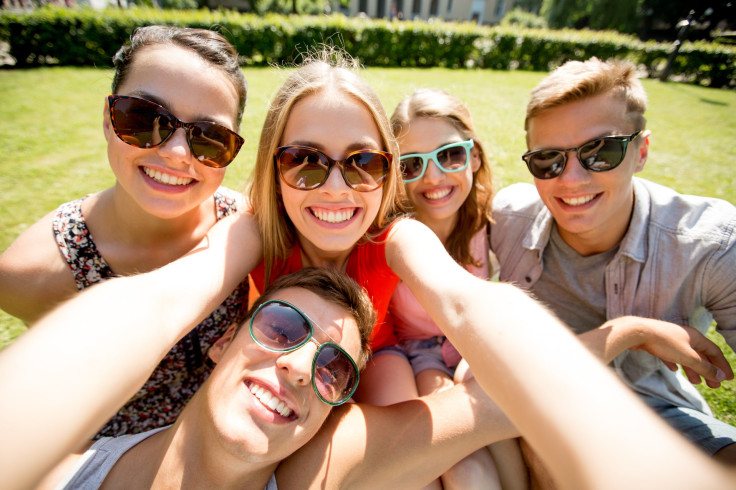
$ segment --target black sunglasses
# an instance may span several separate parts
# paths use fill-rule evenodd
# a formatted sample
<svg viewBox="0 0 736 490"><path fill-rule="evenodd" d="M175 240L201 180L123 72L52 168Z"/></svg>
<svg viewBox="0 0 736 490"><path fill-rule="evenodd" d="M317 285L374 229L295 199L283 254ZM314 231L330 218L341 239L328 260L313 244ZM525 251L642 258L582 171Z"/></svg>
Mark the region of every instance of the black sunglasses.
<svg viewBox="0 0 736 490"><path fill-rule="evenodd" d="M392 160L392 154L383 151L370 149L351 152L342 160L334 160L315 148L303 146L292 145L277 148L274 160L284 182L290 187L301 190L310 190L318 188L326 182L333 167L338 166L345 182L348 186L360 192L368 192L380 188L383 184Z"/></svg>
<svg viewBox="0 0 736 490"><path fill-rule="evenodd" d="M139 148L154 148L166 142L178 128L184 128L189 147L195 158L205 165L217 168L225 167L235 158L244 141L241 136L224 126L208 121L182 122L162 106L154 102L137 97L118 95L109 95L108 102L112 126L119 139L132 146Z"/></svg>
<svg viewBox="0 0 736 490"><path fill-rule="evenodd" d="M573 151L577 153L578 160L585 169L592 172L603 172L611 170L620 165L625 156L628 144L636 138L643 131L641 130L627 136L625 135L608 136L591 140L575 148L561 149L542 149L526 152L521 157L526 163L529 170L534 177L540 179L551 179L560 176L565 168L567 161L567 153Z"/></svg>
<svg viewBox="0 0 736 490"><path fill-rule="evenodd" d="M266 350L277 352L291 352L311 341L318 346L312 365L312 386L319 399L329 405L339 405L347 401L356 390L359 382L359 371L352 357L335 342L320 343L313 338L313 325L326 333L295 306L285 301L275 299L267 301L260 305L250 320L250 335L255 342Z"/></svg>

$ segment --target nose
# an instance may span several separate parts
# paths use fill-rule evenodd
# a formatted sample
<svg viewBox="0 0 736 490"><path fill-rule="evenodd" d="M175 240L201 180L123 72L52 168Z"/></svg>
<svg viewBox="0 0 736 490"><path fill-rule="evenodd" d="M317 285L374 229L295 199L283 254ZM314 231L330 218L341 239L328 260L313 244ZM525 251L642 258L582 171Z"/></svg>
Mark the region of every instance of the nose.
<svg viewBox="0 0 736 490"><path fill-rule="evenodd" d="M567 154L567 161L564 169L561 175L556 178L565 183L574 183L590 180L590 172L581 164L577 151L569 151Z"/></svg>
<svg viewBox="0 0 736 490"><path fill-rule="evenodd" d="M444 172L441 171L436 162L432 158L428 162L426 170L422 179L425 183L430 184L436 184L442 182L444 179Z"/></svg>
<svg viewBox="0 0 736 490"><path fill-rule="evenodd" d="M171 136L161 145L157 147L159 154L163 157L176 162L182 162L187 164L191 163L193 156L187 140L186 130L183 128L177 128Z"/></svg>
<svg viewBox="0 0 736 490"><path fill-rule="evenodd" d="M326 181L324 183L319 189L323 192L337 196L346 194L350 192L351 188L348 186L343 177L340 168L336 165L331 168Z"/></svg>
<svg viewBox="0 0 736 490"><path fill-rule="evenodd" d="M281 354L276 361L277 368L282 371L289 383L296 386L308 386L311 382L311 369L314 357L316 353L316 346L311 342L307 342L305 345L291 352Z"/></svg>

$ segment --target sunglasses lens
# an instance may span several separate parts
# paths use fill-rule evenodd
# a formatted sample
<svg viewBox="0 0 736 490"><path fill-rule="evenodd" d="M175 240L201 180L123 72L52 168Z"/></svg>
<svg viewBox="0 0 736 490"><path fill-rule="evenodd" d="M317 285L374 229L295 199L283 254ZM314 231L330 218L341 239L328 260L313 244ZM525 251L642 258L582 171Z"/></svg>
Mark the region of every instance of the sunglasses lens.
<svg viewBox="0 0 736 490"><path fill-rule="evenodd" d="M344 163L344 173L347 183L353 188L361 192L371 191L382 186L388 171L389 161L383 154L367 151L352 154Z"/></svg>
<svg viewBox="0 0 736 490"><path fill-rule="evenodd" d="M303 344L310 338L312 330L309 322L290 306L276 302L266 304L258 310L251 322L251 333L255 341L267 349L278 351L292 350Z"/></svg>
<svg viewBox="0 0 736 490"><path fill-rule="evenodd" d="M358 379L358 373L356 367L348 355L336 346L332 344L322 344L315 359L313 369L313 382L315 388L325 402L332 404L339 404L350 398L357 387Z"/></svg>
<svg viewBox="0 0 736 490"><path fill-rule="evenodd" d="M605 171L613 169L621 163L624 155L622 142L616 139L610 138L604 138L591 141L580 147L578 154L581 161L586 168L593 171Z"/></svg>
<svg viewBox="0 0 736 490"><path fill-rule="evenodd" d="M296 147L290 147L284 149L279 153L277 158L279 169L283 179L291 186L301 189L312 189L318 187L326 179L329 164L323 156L318 152L312 149Z"/></svg>
<svg viewBox="0 0 736 490"><path fill-rule="evenodd" d="M529 168L534 177L541 179L550 179L559 176L564 168L565 160L565 156L564 152L557 150L543 150L529 155L526 160Z"/></svg>
<svg viewBox="0 0 736 490"><path fill-rule="evenodd" d="M447 148L437 153L437 158L438 162L444 169L452 171L459 170L465 166L467 162L467 152L465 148L461 146L455 146L453 147Z"/></svg>
<svg viewBox="0 0 736 490"><path fill-rule="evenodd" d="M150 148L158 145L168 138L172 131L174 126L169 114L161 107L146 100L130 98L121 98L114 101L112 109L111 121L115 131L119 138L130 145L142 148Z"/></svg>
<svg viewBox="0 0 736 490"><path fill-rule="evenodd" d="M420 157L412 157L402 157L401 160L402 172L402 176L403 180L408 181L418 178L422 171L423 167L423 159Z"/></svg>
<svg viewBox="0 0 736 490"><path fill-rule="evenodd" d="M189 139L192 151L197 159L201 162L212 167L223 167L227 165L234 159L242 144L242 140L238 135L227 128L214 123L202 122L197 122L192 125L189 132Z"/></svg>

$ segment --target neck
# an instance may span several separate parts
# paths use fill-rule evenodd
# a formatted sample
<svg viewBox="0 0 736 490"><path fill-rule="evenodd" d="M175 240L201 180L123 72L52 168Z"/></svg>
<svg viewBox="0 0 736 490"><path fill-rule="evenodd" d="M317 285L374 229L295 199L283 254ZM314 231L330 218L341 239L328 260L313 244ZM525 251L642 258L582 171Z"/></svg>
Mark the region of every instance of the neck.
<svg viewBox="0 0 736 490"><path fill-rule="evenodd" d="M112 487L129 488L252 488L257 489L264 488L279 463L256 463L247 461L227 451L221 441L216 437L211 425L192 419L197 410L190 410L188 416L186 408L175 425L150 437L132 448L116 464L104 482Z"/></svg>
<svg viewBox="0 0 736 490"><path fill-rule="evenodd" d="M450 217L443 219L431 219L424 215L417 214L417 219L431 229L444 245L446 245L449 238L454 229L457 222L457 212Z"/></svg>
<svg viewBox="0 0 736 490"><path fill-rule="evenodd" d="M306 240L300 238L299 243L301 251L302 267L316 267L329 268L344 271L349 257L352 252L352 248L346 251L328 252L316 249L313 245Z"/></svg>

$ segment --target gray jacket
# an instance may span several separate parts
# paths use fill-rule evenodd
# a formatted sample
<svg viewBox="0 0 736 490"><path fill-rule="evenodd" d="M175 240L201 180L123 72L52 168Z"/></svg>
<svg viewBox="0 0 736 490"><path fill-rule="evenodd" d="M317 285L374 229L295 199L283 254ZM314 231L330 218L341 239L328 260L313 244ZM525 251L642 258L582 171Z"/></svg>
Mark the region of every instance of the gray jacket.
<svg viewBox="0 0 736 490"><path fill-rule="evenodd" d="M630 315L659 319L682 325L691 325L705 334L713 321L732 349L736 349L736 207L723 200L683 195L668 188L634 177L635 202L631 222L616 254L606 267L606 317L610 319ZM500 280L514 283L525 289L532 289L543 272L542 256L549 239L554 220L532 184L515 184L500 191L493 202L494 223L491 235L491 246L501 264ZM710 409L697 391L679 372L673 373L658 359L645 352L628 350L613 360L613 365L622 379L636 391L667 400L678 406L690 407L710 414Z"/></svg>

